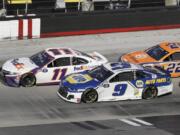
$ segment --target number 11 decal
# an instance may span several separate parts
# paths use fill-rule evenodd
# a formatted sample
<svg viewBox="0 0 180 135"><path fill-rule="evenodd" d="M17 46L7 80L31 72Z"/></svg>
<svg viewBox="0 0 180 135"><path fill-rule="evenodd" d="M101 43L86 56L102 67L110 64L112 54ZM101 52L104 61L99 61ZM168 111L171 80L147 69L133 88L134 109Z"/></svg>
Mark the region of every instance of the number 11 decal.
<svg viewBox="0 0 180 135"><path fill-rule="evenodd" d="M53 80L61 80L62 78L63 77L64 77L67 71L66 67L65 69L56 69L52 72L54 72L52 79Z"/></svg>

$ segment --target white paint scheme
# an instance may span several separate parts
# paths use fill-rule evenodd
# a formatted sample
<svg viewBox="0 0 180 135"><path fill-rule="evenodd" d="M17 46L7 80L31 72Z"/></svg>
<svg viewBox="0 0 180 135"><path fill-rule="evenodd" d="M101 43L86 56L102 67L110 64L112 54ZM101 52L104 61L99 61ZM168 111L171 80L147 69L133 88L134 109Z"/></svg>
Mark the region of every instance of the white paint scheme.
<svg viewBox="0 0 180 135"><path fill-rule="evenodd" d="M37 72L35 74L36 80L36 84L49 83L58 83L59 81L60 76L62 72L61 71L63 69L67 69L66 75L73 73L80 72L86 70L88 70L100 65L108 62L108 61L105 57L100 54L96 52L93 53L89 55L90 57L81 54L81 53L70 48L49 48L44 51L49 55L49 56L53 58L53 59L42 67L37 66L37 65L30 60L30 58L22 58L16 59L11 59L5 62L2 67L2 71L9 72L10 74L6 76L21 76L27 73L33 72L32 71L32 70L37 68ZM60 58L63 58L66 57L70 58L70 64L69 66L53 67L48 67L49 64L54 61ZM72 65L72 59L73 57L82 58L89 62L87 64L79 65ZM56 80L52 80L52 79L54 75L54 71L58 69L60 71L59 73ZM14 60L19 64L23 64L23 67L19 69L13 64L13 62ZM53 49L58 50L61 54L56 55L54 54L49 50ZM71 52L71 54L66 54L64 50L67 50Z"/></svg>
<svg viewBox="0 0 180 135"><path fill-rule="evenodd" d="M134 65L136 64L129 63L131 66L127 68L118 69L116 70L112 70L111 63L106 63L108 64L103 64L104 67L114 73L112 75L95 88L92 88L96 90L98 94L98 98L97 102L106 101L114 101L125 100L129 100L142 99L142 95L144 88L145 87L138 87L134 85L129 81L114 82L110 82L111 79L120 73L131 71L135 72L135 71L139 70L143 70L143 67L139 65ZM172 81L169 85L161 86L156 87L158 92L157 96L160 96L165 94L170 93L173 91L173 84ZM69 94L70 95L74 95L74 99L70 99L65 98L58 93L59 96L63 99L70 102L79 103L81 98L82 93L76 92L69 92L68 90L67 98ZM119 96L114 96L113 94L115 91L115 86L119 85L120 84L126 84L127 86L127 87L124 94ZM151 80L159 78L157 76L157 75L151 72L148 72L151 76L152 77L146 80ZM141 81L141 79L134 79L134 81ZM104 87L104 85L108 85L108 87ZM162 78L164 78L163 76Z"/></svg>

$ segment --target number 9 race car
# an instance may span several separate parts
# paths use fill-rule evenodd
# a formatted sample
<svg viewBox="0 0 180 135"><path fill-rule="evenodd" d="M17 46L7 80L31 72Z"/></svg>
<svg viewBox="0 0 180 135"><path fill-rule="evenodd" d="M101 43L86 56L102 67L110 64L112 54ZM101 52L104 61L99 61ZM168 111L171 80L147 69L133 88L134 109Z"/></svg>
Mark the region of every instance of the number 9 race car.
<svg viewBox="0 0 180 135"><path fill-rule="evenodd" d="M159 66L161 67L169 73L171 74L171 77L180 77L180 43L169 43L165 42L158 45L152 47L146 50L142 51L138 51L126 54L122 56L121 55L120 61L130 62L136 64L140 64L144 66Z"/></svg>
<svg viewBox="0 0 180 135"><path fill-rule="evenodd" d="M83 102L88 103L104 101L116 101L120 100L147 99L151 99L156 97L162 95L169 93L172 93L173 89L173 84L172 84L170 75L165 72L161 68L157 67L150 68L128 63L122 62L124 63L118 62L120 63L110 63L104 64L95 68L91 70L78 73L71 74L64 77L60 82L59 89L57 93L61 98L67 101L77 103Z"/></svg>
<svg viewBox="0 0 180 135"><path fill-rule="evenodd" d="M91 54L87 54L79 51L68 48L49 48L36 54L30 57L13 59L9 60L3 64L2 69L2 73L4 77L5 82L10 86L19 86L30 87L34 85L55 84L59 84L60 79L64 76L69 74L91 69L102 64L107 62L107 59L99 53L95 52Z"/></svg>

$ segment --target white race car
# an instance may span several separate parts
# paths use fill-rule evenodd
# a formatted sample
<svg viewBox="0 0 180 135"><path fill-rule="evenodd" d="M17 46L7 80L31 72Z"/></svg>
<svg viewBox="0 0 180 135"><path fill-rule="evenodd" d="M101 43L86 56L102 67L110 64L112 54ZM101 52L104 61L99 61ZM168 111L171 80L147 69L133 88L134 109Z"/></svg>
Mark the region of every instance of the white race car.
<svg viewBox="0 0 180 135"><path fill-rule="evenodd" d="M78 103L83 102L87 103L105 101L110 101L138 99L149 99L172 92L173 90L173 85L171 81L170 75L165 72L161 69L157 67L158 68L148 68L137 65L132 64L122 62L124 63L112 63L104 64L91 70L73 74L65 76L60 82L59 89L57 93L63 99L70 102Z"/></svg>
<svg viewBox="0 0 180 135"><path fill-rule="evenodd" d="M10 86L19 86L30 87L34 85L54 84L58 84L61 78L66 75L73 73L80 72L85 70L89 70L104 63L107 63L107 59L103 56L96 52L91 53L93 54L88 54L69 48L49 48L47 49L42 51L30 57L18 58L9 60L3 64L2 68L2 72L4 77L5 82Z"/></svg>

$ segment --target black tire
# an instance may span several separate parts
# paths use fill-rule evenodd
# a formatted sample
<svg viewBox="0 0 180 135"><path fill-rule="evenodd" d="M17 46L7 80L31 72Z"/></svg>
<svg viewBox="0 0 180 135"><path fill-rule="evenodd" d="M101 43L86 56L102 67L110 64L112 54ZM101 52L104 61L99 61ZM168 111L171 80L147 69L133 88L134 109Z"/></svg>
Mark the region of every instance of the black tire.
<svg viewBox="0 0 180 135"><path fill-rule="evenodd" d="M142 94L142 98L145 99L152 99L157 97L158 91L156 87L154 86L148 86L150 87L146 87L143 92Z"/></svg>
<svg viewBox="0 0 180 135"><path fill-rule="evenodd" d="M32 74L26 74L22 76L20 81L20 85L24 87L31 87L35 85L36 83L36 79L34 75Z"/></svg>
<svg viewBox="0 0 180 135"><path fill-rule="evenodd" d="M92 89L87 89L87 90L83 92L82 97L82 102L87 103L92 103L96 102L98 98L98 94L96 90Z"/></svg>

